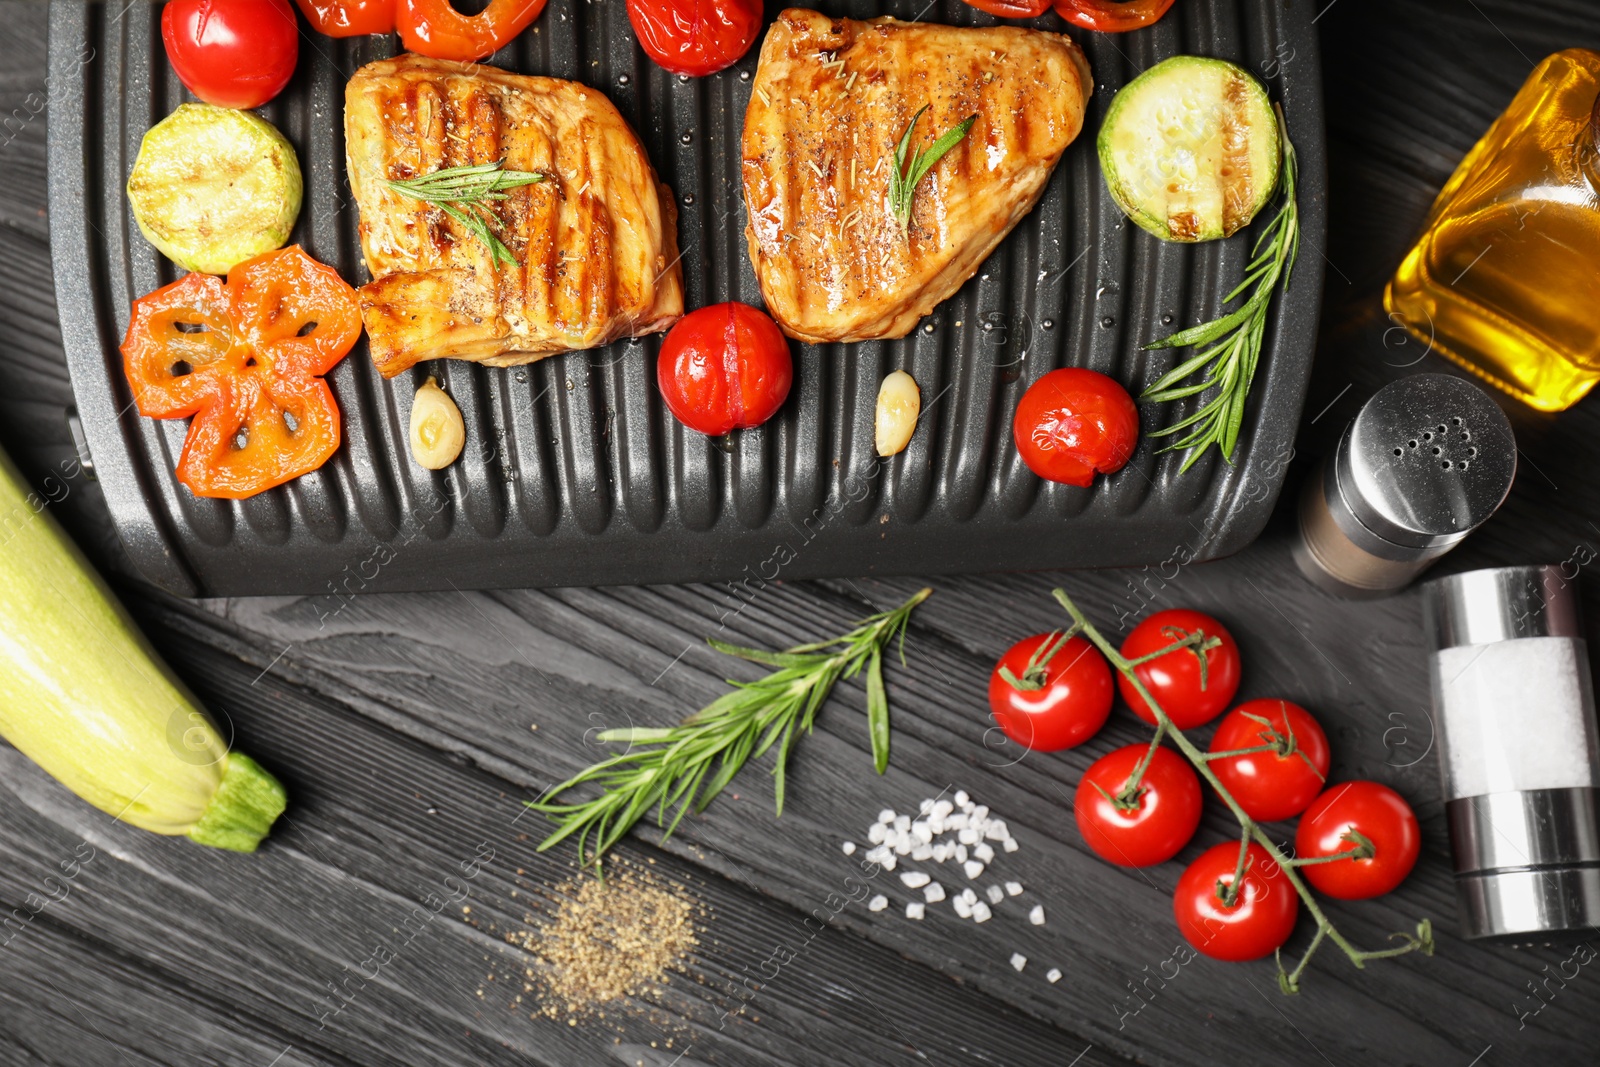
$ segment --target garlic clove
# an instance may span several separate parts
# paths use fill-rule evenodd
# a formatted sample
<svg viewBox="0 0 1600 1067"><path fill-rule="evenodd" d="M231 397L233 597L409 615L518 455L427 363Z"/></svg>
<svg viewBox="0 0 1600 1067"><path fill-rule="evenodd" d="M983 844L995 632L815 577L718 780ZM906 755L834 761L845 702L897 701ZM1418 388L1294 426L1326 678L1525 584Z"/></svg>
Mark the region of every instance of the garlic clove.
<svg viewBox="0 0 1600 1067"><path fill-rule="evenodd" d="M904 371L896 370L884 379L877 398L875 424L876 448L879 456L886 457L899 453L906 447L914 431L920 412L920 390L912 377Z"/></svg>
<svg viewBox="0 0 1600 1067"><path fill-rule="evenodd" d="M412 403L409 426L409 443L414 460L425 469L438 470L451 464L459 457L465 440L464 421L457 405L438 385L435 378L431 377L416 391Z"/></svg>

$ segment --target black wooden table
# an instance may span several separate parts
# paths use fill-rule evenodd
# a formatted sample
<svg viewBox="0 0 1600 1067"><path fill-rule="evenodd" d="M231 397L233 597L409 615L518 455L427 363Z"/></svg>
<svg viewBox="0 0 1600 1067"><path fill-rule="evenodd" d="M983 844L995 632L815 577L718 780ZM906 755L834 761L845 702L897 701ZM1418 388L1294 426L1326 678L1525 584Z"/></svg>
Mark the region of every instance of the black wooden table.
<svg viewBox="0 0 1600 1067"><path fill-rule="evenodd" d="M910 629L911 668L890 670L895 762L883 779L872 776L859 685L843 685L793 762L785 817L773 822L769 782L758 768L666 843L646 829L619 851L686 885L708 908L699 953L657 996L579 1025L539 1017L488 976L520 973L517 952L496 932L518 928L572 870L570 852L534 853L543 829L521 802L595 757L594 727L671 721L720 693L730 667L701 643L718 625L735 642L775 647L813 639L920 587L915 579L777 585L732 616L725 592L696 586L355 597L334 613L315 598L181 602L121 578L118 587L155 642L238 742L286 781L293 805L262 852L247 859L133 831L82 805L0 745L0 908L19 907L74 852L95 857L0 952L0 1064L213 1064L794 1064L1595 1064L1600 1046L1600 972L1565 949L1478 948L1457 939L1415 593L1365 605L1328 600L1298 576L1289 558L1289 493L1366 396L1391 377L1441 366L1385 321L1378 297L1438 186L1540 58L1564 46L1600 44L1588 4L1487 0L1431 4L1319 0L1328 108L1331 218L1327 278L1321 346L1289 488L1265 537L1221 563L1115 572L941 578ZM1169 908L1178 862L1140 872L1109 867L1086 852L1068 814L1072 788L1094 757L1145 735L1126 712L1081 750L1024 758L986 745L986 670L1012 638L1061 623L1048 590L1063 584L1112 632L1154 606L1191 605L1226 619L1244 649L1244 696L1286 696L1312 708L1329 728L1336 778L1372 777L1405 793L1424 822L1424 857L1395 895L1328 910L1344 932L1368 946L1428 915L1438 927L1438 954L1354 968L1325 949L1295 999L1277 993L1272 964L1170 963L1179 940ZM71 402L51 288L45 200L45 6L7 2L0 68L0 441L38 482L73 455L64 412ZM1007 820L1023 846L1004 865L1047 908L1048 924L1033 927L1012 907L980 927L936 905L921 924L904 919L899 880L883 875L890 910L848 905L815 936L802 924L852 869L839 841L858 839L884 805L904 810L946 789L964 788ZM1511 407L1524 462L1508 505L1446 562L1452 568L1550 560L1583 571L1600 555L1599 400L1554 417ZM121 564L94 482L75 478L54 510L108 571ZM495 854L467 885L470 899L407 936L401 922L483 843ZM1214 805L1184 859L1231 834L1231 821ZM379 944L403 946L369 979L346 981ZM795 950L775 976L747 982L782 944ZM1582 575L1591 627L1600 619L1600 580ZM330 987L359 990L329 1016Z"/></svg>

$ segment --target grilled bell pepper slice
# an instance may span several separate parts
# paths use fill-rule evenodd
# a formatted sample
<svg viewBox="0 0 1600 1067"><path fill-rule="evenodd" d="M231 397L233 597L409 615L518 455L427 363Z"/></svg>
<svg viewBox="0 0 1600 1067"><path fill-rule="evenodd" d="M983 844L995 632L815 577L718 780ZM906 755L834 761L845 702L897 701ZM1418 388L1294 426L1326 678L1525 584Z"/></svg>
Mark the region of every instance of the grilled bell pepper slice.
<svg viewBox="0 0 1600 1067"><path fill-rule="evenodd" d="M1031 18L1040 16L1051 8L1053 0L964 0L968 5L986 13L1002 18Z"/></svg>
<svg viewBox="0 0 1600 1067"><path fill-rule="evenodd" d="M361 325L357 295L334 271L292 246L243 262L225 280L195 272L136 301L122 352L127 376L140 414L161 419L192 417L177 468L177 478L198 497L246 498L319 468L338 449L341 413L323 377L342 359L359 337Z"/></svg>
<svg viewBox="0 0 1600 1067"><path fill-rule="evenodd" d="M469 16L457 11L448 0L395 0L395 23L404 45L410 51L436 58L464 61L483 59L508 44L538 17L546 5L546 0L492 0L481 13Z"/></svg>
<svg viewBox="0 0 1600 1067"><path fill-rule="evenodd" d="M1172 5L1173 0L1055 0L1054 6L1057 14L1072 25L1097 32L1112 33L1128 32L1156 23Z"/></svg>
<svg viewBox="0 0 1600 1067"><path fill-rule="evenodd" d="M343 37L389 33L395 29L394 0L297 0L298 5L308 21L318 32L331 37Z"/></svg>

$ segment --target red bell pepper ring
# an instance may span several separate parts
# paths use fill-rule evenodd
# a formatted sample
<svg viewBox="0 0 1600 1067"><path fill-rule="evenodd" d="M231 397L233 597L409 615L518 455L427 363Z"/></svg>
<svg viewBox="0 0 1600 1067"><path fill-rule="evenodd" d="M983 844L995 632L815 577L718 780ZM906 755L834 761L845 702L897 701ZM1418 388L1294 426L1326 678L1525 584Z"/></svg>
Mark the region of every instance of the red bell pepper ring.
<svg viewBox="0 0 1600 1067"><path fill-rule="evenodd" d="M395 29L394 0L297 0L297 4L309 23L320 33L332 37L343 37L390 33Z"/></svg>
<svg viewBox="0 0 1600 1067"><path fill-rule="evenodd" d="M468 16L456 11L449 0L395 0L396 27L406 48L413 52L436 58L464 61L483 59L508 44L538 17L546 5L546 0L492 0L480 14Z"/></svg>
<svg viewBox="0 0 1600 1067"><path fill-rule="evenodd" d="M1071 0L1055 0L1054 5L1057 14L1074 26L1098 32L1118 33L1131 31L1156 23L1172 5L1173 0Z"/></svg>
<svg viewBox="0 0 1600 1067"><path fill-rule="evenodd" d="M330 458L340 443L340 411L323 377L345 356L362 332L357 295L334 271L293 246L251 259L233 269L226 280L195 272L136 301L121 352L135 401L142 415L162 419L192 417L177 468L177 478L197 496L241 499L315 470Z"/></svg>
<svg viewBox="0 0 1600 1067"><path fill-rule="evenodd" d="M1031 18L1040 16L1051 8L1052 0L964 0L971 6L986 13L1003 18Z"/></svg>
<svg viewBox="0 0 1600 1067"><path fill-rule="evenodd" d="M456 10L448 0L296 0L309 22L320 32L333 37L398 32L407 50L434 58L461 61L479 60L506 46L535 20L546 5L546 0L492 0L480 14L468 16Z"/></svg>

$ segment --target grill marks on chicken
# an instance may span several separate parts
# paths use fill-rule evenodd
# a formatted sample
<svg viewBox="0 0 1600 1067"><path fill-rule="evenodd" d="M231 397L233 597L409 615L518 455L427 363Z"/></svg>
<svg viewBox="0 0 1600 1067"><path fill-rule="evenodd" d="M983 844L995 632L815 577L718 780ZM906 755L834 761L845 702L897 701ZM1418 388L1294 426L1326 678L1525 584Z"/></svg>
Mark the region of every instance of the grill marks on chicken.
<svg viewBox="0 0 1600 1067"><path fill-rule="evenodd" d="M349 178L360 212L359 236L373 281L360 288L361 303L374 363L387 378L425 359L449 356L505 367L665 329L684 312L672 190L660 182L635 134L604 94L573 82L515 75L483 66L404 56L363 66L347 85L345 116ZM486 201L491 228L519 262L496 269L491 250L442 210L389 188L385 181L420 177L442 169L504 160L505 169L541 173L544 181L504 191L505 199Z"/></svg>
<svg viewBox="0 0 1600 1067"><path fill-rule="evenodd" d="M767 306L788 335L814 343L903 337L926 314L956 291L1042 195L1054 166L1082 127L1091 81L1086 59L1070 38L1013 27L970 29L879 19L858 22L791 8L778 16L763 44L743 132L742 174L749 221L745 236ZM904 231L889 206L895 146L922 105L927 105L907 157L971 115L979 116L967 137L945 155L914 192L911 224Z"/></svg>

